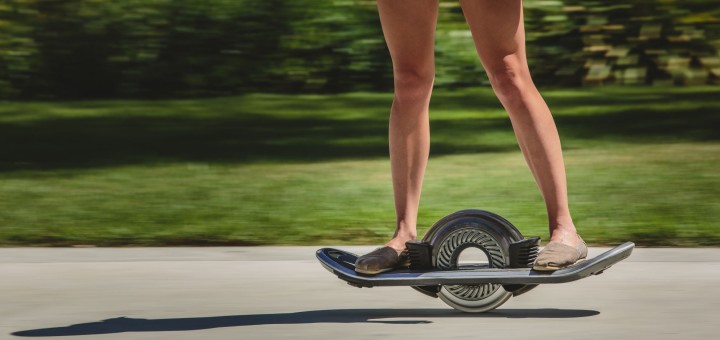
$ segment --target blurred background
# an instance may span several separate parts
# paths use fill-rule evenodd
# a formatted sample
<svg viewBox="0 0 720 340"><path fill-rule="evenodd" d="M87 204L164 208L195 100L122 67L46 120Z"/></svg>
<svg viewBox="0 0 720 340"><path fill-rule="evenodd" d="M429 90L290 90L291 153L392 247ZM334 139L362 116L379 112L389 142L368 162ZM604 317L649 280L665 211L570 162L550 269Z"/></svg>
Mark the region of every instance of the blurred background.
<svg viewBox="0 0 720 340"><path fill-rule="evenodd" d="M380 244L393 235L394 218L387 145L387 120L393 96L392 65L381 30L375 0L1 0L0 5L0 246L49 246ZM635 0L627 3L587 0L524 0L527 52L533 77L555 117L562 140L568 175L571 209L583 239L596 246L628 241L647 246L720 246L720 0ZM543 201L517 145L507 114L493 93L478 58L458 1L441 0L436 37L436 79L431 105L432 144L419 215L419 236L440 217L464 208L482 208L505 216L527 236L548 236Z"/></svg>

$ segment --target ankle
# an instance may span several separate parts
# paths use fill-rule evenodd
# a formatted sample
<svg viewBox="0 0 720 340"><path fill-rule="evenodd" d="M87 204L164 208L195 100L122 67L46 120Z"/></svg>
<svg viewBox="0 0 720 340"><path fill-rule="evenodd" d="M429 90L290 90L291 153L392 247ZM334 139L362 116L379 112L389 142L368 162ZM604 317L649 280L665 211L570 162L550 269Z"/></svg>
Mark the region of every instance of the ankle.
<svg viewBox="0 0 720 340"><path fill-rule="evenodd" d="M414 230L402 229L397 229L392 237L395 238L407 240L416 239L417 235L416 231L413 229Z"/></svg>
<svg viewBox="0 0 720 340"><path fill-rule="evenodd" d="M400 252L405 249L405 242L416 239L416 232L412 230L403 230L397 229L392 239L385 244L386 246L390 246Z"/></svg>
<svg viewBox="0 0 720 340"><path fill-rule="evenodd" d="M569 245L574 246L580 243L581 241L574 226L571 228L567 227L559 228L560 227L555 228L550 231L550 241L558 242Z"/></svg>
<svg viewBox="0 0 720 340"><path fill-rule="evenodd" d="M572 217L568 214L557 215L553 214L548 214L548 224L551 231L556 229L575 230L575 226Z"/></svg>

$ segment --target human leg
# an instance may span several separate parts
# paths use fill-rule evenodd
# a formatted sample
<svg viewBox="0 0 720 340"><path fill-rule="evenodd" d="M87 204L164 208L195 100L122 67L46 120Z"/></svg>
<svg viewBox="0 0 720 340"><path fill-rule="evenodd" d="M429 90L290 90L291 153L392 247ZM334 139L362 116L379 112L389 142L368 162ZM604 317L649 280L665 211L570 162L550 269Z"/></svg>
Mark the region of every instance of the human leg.
<svg viewBox="0 0 720 340"><path fill-rule="evenodd" d="M428 157L430 143L429 120L429 103L434 81L434 35L438 10L438 0L378 0L378 10L384 36L392 59L394 84L394 96L390 112L389 125L389 147L396 219L396 229L392 239L384 245L400 253L405 247L405 242L416 238L417 215L423 178ZM360 257L356 263L356 270L369 274L381 272L397 264L392 251L377 249L373 253Z"/></svg>
<svg viewBox="0 0 720 340"><path fill-rule="evenodd" d="M378 0L379 13L383 31L393 64L394 88L394 97L390 112L389 127L389 146L396 217L396 230L394 236L386 245L401 251L406 241L416 238L416 223L422 183L427 162L430 142L429 121L429 103L434 81L434 41L438 4L438 0Z"/></svg>
<svg viewBox="0 0 720 340"><path fill-rule="evenodd" d="M559 136L549 108L533 83L526 58L522 5L522 0L460 0L463 12L470 27L477 51L490 80L492 88L508 113L520 147L546 203L551 240L573 247L577 246L581 241L578 236L569 211L567 193L565 170Z"/></svg>

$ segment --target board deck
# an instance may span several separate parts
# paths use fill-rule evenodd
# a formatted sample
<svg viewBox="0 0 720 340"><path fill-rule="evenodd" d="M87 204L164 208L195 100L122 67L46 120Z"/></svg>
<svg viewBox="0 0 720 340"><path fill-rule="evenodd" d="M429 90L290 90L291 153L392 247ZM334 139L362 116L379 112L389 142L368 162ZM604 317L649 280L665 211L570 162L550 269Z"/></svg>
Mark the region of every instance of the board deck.
<svg viewBox="0 0 720 340"><path fill-rule="evenodd" d="M350 284L363 287L386 286L407 286L450 285L454 284L475 285L485 283L510 284L545 284L570 282L601 273L618 262L630 256L635 245L631 242L626 242L595 257L584 261L567 268L551 272L534 271L529 268L495 269L496 268L484 269L434 270L429 271L395 270L375 275L365 275L355 272L354 263L358 256L342 250L330 248L317 249L316 256L322 265L329 271Z"/></svg>

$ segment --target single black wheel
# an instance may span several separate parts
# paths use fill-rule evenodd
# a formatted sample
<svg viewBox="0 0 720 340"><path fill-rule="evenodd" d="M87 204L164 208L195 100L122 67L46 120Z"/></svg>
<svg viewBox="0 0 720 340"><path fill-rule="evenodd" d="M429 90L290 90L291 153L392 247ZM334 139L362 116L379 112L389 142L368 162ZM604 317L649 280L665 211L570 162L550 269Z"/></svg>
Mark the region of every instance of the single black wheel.
<svg viewBox="0 0 720 340"><path fill-rule="evenodd" d="M477 248L487 256L487 264L475 265L468 269L493 268L505 268L510 264L509 249L510 244L523 239L522 234L509 222L496 214L482 210L469 209L459 211L444 217L433 225L422 240L432 245L432 260L433 266L439 269L450 270L462 269L466 268L458 261L462 252L470 248ZM500 284L492 284L488 283L477 285L447 285L436 287L423 286L413 288L425 292L433 292L448 305L456 309L466 312L484 312L497 308L510 298L514 294L507 290Z"/></svg>

